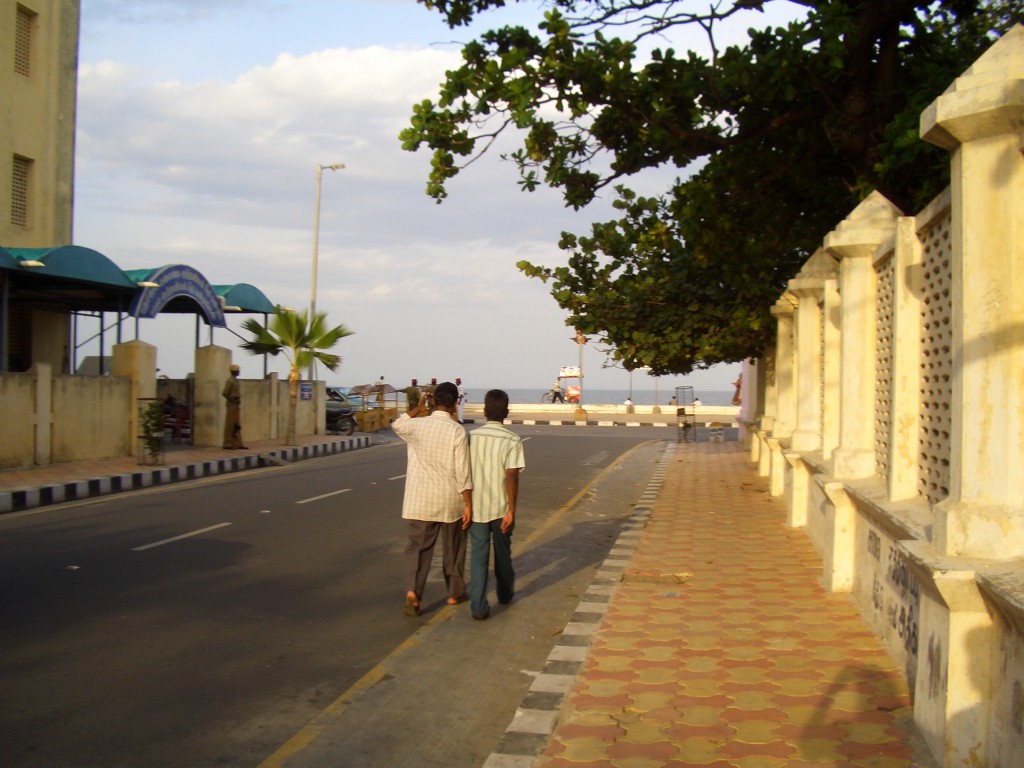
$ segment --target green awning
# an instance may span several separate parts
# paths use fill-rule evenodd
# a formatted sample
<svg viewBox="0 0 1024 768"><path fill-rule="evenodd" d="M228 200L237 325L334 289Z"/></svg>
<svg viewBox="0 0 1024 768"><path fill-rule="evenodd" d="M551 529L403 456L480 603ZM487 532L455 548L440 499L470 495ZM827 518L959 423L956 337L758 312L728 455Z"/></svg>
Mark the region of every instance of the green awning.
<svg viewBox="0 0 1024 768"><path fill-rule="evenodd" d="M245 282L232 285L216 285L212 286L216 294L222 299L224 312L239 312L273 314L276 310L276 306L257 288Z"/></svg>
<svg viewBox="0 0 1024 768"><path fill-rule="evenodd" d="M42 277L77 281L133 290L137 286L121 268L100 252L80 246L61 246L52 248L8 248L3 250L16 262L12 267L0 261L1 266ZM26 266L33 263L38 263L43 266Z"/></svg>

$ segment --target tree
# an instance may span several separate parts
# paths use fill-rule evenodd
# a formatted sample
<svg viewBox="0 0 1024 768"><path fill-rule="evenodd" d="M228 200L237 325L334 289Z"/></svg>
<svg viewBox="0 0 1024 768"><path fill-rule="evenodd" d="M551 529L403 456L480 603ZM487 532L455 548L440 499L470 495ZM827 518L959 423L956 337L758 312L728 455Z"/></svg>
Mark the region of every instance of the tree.
<svg viewBox="0 0 1024 768"><path fill-rule="evenodd" d="M252 337L239 346L254 354L285 355L290 364L289 381L289 408L286 432L286 444L291 445L295 443L296 415L298 396L298 387L302 369L307 368L315 360L321 362L328 370L334 371L342 361L341 356L326 351L333 348L339 340L354 333L341 325L331 328L327 327L326 313L316 312L311 319L306 311L295 312L279 309L272 318L267 329L256 320L251 318L244 321L242 326Z"/></svg>
<svg viewBox="0 0 1024 768"><path fill-rule="evenodd" d="M517 166L524 191L543 184L561 191L566 204L578 208L613 190L621 219L594 225L586 237L564 232L559 246L569 255L565 266L517 265L527 275L552 282L552 296L569 314L566 323L603 340L627 369L649 366L654 373L686 373L694 368L759 355L774 335L769 307L827 232L874 188L907 212L916 211L948 183L948 155L917 139L918 114L1024 12L1011 0L802 0L807 16L784 27L750 28L746 46L717 47L718 32L785 0L549 0L538 34L522 27L495 28L463 46L463 66L448 72L437 102L421 101L400 137L407 151L427 146L433 151L427 193L442 202L448 182L489 148L500 134L515 134L518 145L508 156ZM505 0L419 0L456 28ZM683 173L662 195L641 198L625 184L630 177L661 166ZM708 55L650 46L683 26L706 32Z"/></svg>

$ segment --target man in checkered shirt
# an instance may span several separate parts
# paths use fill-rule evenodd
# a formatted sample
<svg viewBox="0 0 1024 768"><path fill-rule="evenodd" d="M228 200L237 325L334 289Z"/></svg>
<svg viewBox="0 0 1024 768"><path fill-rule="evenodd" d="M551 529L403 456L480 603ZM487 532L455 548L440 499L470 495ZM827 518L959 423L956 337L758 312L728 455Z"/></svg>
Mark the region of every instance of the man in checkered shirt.
<svg viewBox="0 0 1024 768"><path fill-rule="evenodd" d="M466 531L472 519L472 483L468 441L464 430L453 417L458 395L456 385L444 381L433 391L434 409L427 418L417 418L421 411L428 408L431 395L425 392L415 407L392 423L393 431L408 444L408 465L402 515L408 522L408 543L405 549L407 589L405 611L408 615L418 616L436 541L440 535L442 543L442 559L449 606L467 600L465 579Z"/></svg>

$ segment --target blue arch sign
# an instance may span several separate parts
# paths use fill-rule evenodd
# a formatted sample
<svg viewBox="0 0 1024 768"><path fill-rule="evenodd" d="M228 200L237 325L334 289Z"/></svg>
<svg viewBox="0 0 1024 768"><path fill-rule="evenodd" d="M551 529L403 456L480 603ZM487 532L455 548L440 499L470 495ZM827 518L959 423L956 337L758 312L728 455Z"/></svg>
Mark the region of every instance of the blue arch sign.
<svg viewBox="0 0 1024 768"><path fill-rule="evenodd" d="M166 305L175 298L186 297L195 302L210 325L216 327L227 327L220 300L213 288L202 274L190 266L178 264L165 266L153 271L146 278L148 282L156 283L158 287L145 287L133 297L129 313L138 318L155 318Z"/></svg>

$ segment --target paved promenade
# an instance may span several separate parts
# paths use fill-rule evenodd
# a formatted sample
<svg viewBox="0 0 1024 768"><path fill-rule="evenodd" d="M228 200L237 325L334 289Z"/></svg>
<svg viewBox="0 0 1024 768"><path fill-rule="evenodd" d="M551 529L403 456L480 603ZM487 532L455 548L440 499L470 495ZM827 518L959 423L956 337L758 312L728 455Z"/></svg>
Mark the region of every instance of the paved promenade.
<svg viewBox="0 0 1024 768"><path fill-rule="evenodd" d="M819 584L821 561L802 532L786 528L784 503L768 495L766 480L757 476L746 452L735 443L670 444L657 474L575 614L486 768L894 768L935 767L913 725L910 698L904 676L867 627L848 596L827 594Z"/></svg>

